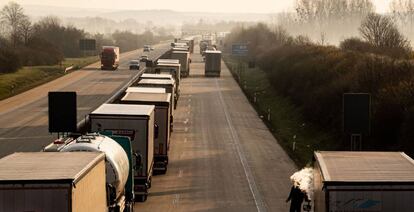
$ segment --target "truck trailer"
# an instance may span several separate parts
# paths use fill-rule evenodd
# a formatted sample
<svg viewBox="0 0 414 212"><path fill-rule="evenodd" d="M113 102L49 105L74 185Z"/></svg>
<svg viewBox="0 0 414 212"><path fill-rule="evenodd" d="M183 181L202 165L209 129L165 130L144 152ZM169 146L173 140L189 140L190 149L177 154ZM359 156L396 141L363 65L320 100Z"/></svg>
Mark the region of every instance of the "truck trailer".
<svg viewBox="0 0 414 212"><path fill-rule="evenodd" d="M314 212L389 212L393 211L400 212L408 212L413 211L414 195L414 161L408 156L401 152L331 152L315 152L314 157L315 161L314 166Z"/></svg>
<svg viewBox="0 0 414 212"><path fill-rule="evenodd" d="M166 93L166 89L164 88L147 87L128 87L125 92L127 93L130 92L149 93Z"/></svg>
<svg viewBox="0 0 414 212"><path fill-rule="evenodd" d="M166 89L166 92L171 94L171 102L175 110L176 108L179 94L179 90L177 88L174 80L158 79L141 79L136 85L136 86L141 87L147 87L162 88Z"/></svg>
<svg viewBox="0 0 414 212"><path fill-rule="evenodd" d="M132 212L135 200L132 159L132 147L130 139L128 137L120 136L107 136L95 133L74 137L61 137L43 149L44 152L59 152L63 155L69 152L95 152L104 153L105 157L106 188L106 192L108 211L113 212Z"/></svg>
<svg viewBox="0 0 414 212"><path fill-rule="evenodd" d="M143 105L108 104L103 104L90 114L89 115L91 132L104 132L119 136L124 136L130 138L133 152L132 154L134 159L132 161L134 169L134 188L135 198L138 200L145 201L148 195L148 191L151 186L152 175L153 171L154 137L155 120L154 115L155 106Z"/></svg>
<svg viewBox="0 0 414 212"><path fill-rule="evenodd" d="M188 77L190 72L190 56L189 52L181 51L172 51L171 56L172 59L177 59L181 65L181 73L180 71L181 77Z"/></svg>
<svg viewBox="0 0 414 212"><path fill-rule="evenodd" d="M120 55L119 47L113 46L103 46L100 54L101 64L101 70L115 70L117 69L119 65Z"/></svg>
<svg viewBox="0 0 414 212"><path fill-rule="evenodd" d="M221 69L221 51L218 51L209 50L205 51L205 76L212 77L220 77Z"/></svg>
<svg viewBox="0 0 414 212"><path fill-rule="evenodd" d="M0 159L0 210L7 212L19 211L66 212L95 212L108 211L105 174L105 154L98 152L72 152L68 153L48 152L33 152L31 153L15 153Z"/></svg>
<svg viewBox="0 0 414 212"><path fill-rule="evenodd" d="M121 104L128 104L151 105L155 105L155 123L158 127L158 131L154 140L154 172L159 173L165 174L167 172L168 158L168 151L170 143L170 135L172 123L172 113L171 94L169 93L158 94L154 93L148 93L128 92L121 100Z"/></svg>

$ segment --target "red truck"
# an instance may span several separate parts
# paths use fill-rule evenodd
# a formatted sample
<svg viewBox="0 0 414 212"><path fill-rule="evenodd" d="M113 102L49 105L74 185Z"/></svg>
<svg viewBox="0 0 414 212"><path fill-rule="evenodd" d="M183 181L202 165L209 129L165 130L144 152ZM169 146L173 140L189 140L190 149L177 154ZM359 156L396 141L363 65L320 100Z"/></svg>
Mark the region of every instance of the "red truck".
<svg viewBox="0 0 414 212"><path fill-rule="evenodd" d="M101 70L115 70L118 68L119 64L119 60L120 56L119 51L119 47L111 46L103 46L100 54L101 62Z"/></svg>

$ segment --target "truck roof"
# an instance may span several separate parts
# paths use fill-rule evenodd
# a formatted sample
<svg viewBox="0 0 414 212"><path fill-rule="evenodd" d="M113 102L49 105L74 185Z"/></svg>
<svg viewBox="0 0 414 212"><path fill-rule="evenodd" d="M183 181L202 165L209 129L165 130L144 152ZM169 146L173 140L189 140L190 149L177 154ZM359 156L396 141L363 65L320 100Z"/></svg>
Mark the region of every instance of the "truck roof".
<svg viewBox="0 0 414 212"><path fill-rule="evenodd" d="M183 51L172 51L173 54L189 54L189 52Z"/></svg>
<svg viewBox="0 0 414 212"><path fill-rule="evenodd" d="M159 59L158 58L157 63L161 63L174 64L179 64L179 60L177 59Z"/></svg>
<svg viewBox="0 0 414 212"><path fill-rule="evenodd" d="M174 85L174 81L170 79L141 79L138 83L138 85L146 84L150 84L167 85Z"/></svg>
<svg viewBox="0 0 414 212"><path fill-rule="evenodd" d="M126 91L127 93L130 92L149 93L166 93L166 89L165 88L149 87L128 87Z"/></svg>
<svg viewBox="0 0 414 212"><path fill-rule="evenodd" d="M110 115L139 116L150 116L151 114L154 110L155 106L151 105L135 105L115 104L103 104L90 114L95 115Z"/></svg>
<svg viewBox="0 0 414 212"><path fill-rule="evenodd" d="M315 159L319 163L323 178L323 181L328 182L409 182L414 182L414 161L404 153L400 152L362 152L323 151L314 153Z"/></svg>
<svg viewBox="0 0 414 212"><path fill-rule="evenodd" d="M217 50L206 50L205 53L219 54L221 54L221 51Z"/></svg>
<svg viewBox="0 0 414 212"><path fill-rule="evenodd" d="M100 152L27 152L23 153L14 153L5 157L0 159L0 184L4 184L16 181L33 181L45 183L53 181L77 182L91 169L99 162L105 159L105 154Z"/></svg>
<svg viewBox="0 0 414 212"><path fill-rule="evenodd" d="M173 79L172 75L170 74L155 74L145 73L143 74L142 74L140 78L152 78L167 79Z"/></svg>
<svg viewBox="0 0 414 212"><path fill-rule="evenodd" d="M155 102L170 103L171 98L171 94L169 93L146 93L132 92L128 92L121 100L121 101L138 102Z"/></svg>

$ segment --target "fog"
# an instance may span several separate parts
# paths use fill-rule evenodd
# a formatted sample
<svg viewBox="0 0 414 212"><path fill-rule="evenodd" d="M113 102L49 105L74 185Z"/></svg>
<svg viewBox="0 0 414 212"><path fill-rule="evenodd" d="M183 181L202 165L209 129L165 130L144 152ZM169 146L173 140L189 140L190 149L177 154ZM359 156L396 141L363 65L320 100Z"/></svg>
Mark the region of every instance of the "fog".
<svg viewBox="0 0 414 212"><path fill-rule="evenodd" d="M221 0L211 0L207 1L195 0L177 0L173 1L169 0L153 0L146 2L147 1L125 0L118 1L108 0L87 0L89 1L80 0L15 0L15 2L24 5L34 5L53 6L79 8L88 8L112 10L157 10L164 9L177 11L194 12L206 12L245 13L267 13L284 12L293 10L295 0L267 0L251 1L229 0L225 1ZM374 0L378 12L387 12L390 0ZM1 0L0 5L8 1L4 0Z"/></svg>

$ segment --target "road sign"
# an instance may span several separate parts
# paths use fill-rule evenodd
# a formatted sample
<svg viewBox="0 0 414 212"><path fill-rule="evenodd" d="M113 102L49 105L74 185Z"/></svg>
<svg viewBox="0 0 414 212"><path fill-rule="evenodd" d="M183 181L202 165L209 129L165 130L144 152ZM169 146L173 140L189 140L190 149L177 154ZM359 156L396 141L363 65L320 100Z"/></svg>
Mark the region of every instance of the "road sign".
<svg viewBox="0 0 414 212"><path fill-rule="evenodd" d="M247 56L248 54L248 45L246 44L232 44L232 55L235 56Z"/></svg>
<svg viewBox="0 0 414 212"><path fill-rule="evenodd" d="M94 39L80 39L79 42L79 46L80 50L85 51L95 51L96 49L96 40Z"/></svg>
<svg viewBox="0 0 414 212"><path fill-rule="evenodd" d="M77 109L76 96L76 92L49 92L48 96L49 114L49 132L77 132Z"/></svg>
<svg viewBox="0 0 414 212"><path fill-rule="evenodd" d="M370 116L371 98L370 94L366 93L347 93L343 95L343 111L344 131L345 133L354 134L369 135L370 131Z"/></svg>

